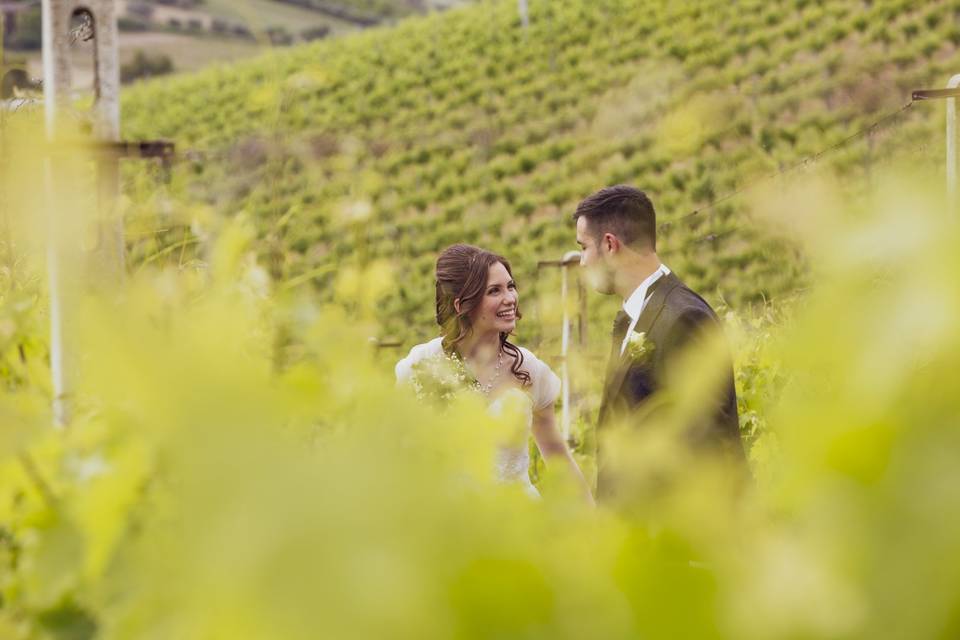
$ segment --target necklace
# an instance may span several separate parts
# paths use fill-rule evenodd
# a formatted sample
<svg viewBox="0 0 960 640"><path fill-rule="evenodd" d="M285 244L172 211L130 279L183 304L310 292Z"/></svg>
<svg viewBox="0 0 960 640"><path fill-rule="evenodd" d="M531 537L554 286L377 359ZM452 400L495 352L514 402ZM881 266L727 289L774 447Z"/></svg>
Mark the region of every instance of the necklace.
<svg viewBox="0 0 960 640"><path fill-rule="evenodd" d="M486 385L481 384L478 379L474 384L475 388L485 395L489 395L499 377L503 360L503 352L502 345L498 352L497 365L496 363L495 372L493 376Z"/></svg>

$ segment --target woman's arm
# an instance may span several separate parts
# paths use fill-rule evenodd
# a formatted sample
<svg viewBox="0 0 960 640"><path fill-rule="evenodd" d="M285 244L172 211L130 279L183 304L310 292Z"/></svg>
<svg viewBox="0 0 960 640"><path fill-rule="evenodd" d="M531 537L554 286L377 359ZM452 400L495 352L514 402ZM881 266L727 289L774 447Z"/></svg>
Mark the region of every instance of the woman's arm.
<svg viewBox="0 0 960 640"><path fill-rule="evenodd" d="M594 501L589 487L557 427L554 409L550 406L533 413L532 430L535 441L542 456L548 465L555 460L565 460L573 476L580 485L589 503L593 505Z"/></svg>

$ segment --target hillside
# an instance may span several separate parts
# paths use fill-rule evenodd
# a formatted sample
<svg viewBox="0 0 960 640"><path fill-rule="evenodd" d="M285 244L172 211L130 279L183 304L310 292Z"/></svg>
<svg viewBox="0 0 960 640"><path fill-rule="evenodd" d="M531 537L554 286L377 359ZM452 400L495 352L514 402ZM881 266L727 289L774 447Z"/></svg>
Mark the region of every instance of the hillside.
<svg viewBox="0 0 960 640"><path fill-rule="evenodd" d="M696 216L686 214L741 186L833 144L905 103L912 88L941 85L960 65L959 2L887 0L868 3L765 2L637 3L630 1L531 3L531 28L521 30L514 1L503 0L402 21L399 25L265 55L259 59L139 86L125 95L123 120L126 138L173 138L181 148L204 151L177 169L175 183L225 215L248 213L261 230L264 262L279 281L310 282L321 292L329 292L339 269L360 260L382 258L394 265L395 285L380 307L384 333L408 340L432 331L432 266L437 250L454 241L478 242L513 259L523 292L534 297L556 283L536 282L536 263L574 248L570 214L580 198L609 183L631 182L649 191L659 209L664 260L693 286L735 307L790 294L803 280L802 263L786 243L768 237L749 216L748 198L734 197ZM874 165L925 144L924 162L938 163L943 109L932 104L907 110L894 125L831 154L828 161L854 189ZM597 319L607 317L606 301L593 307Z"/></svg>

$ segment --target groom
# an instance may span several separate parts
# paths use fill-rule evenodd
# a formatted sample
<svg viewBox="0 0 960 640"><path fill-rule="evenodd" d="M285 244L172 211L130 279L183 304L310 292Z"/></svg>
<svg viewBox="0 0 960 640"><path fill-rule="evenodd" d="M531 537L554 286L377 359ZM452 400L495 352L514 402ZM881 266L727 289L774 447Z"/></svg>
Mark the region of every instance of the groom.
<svg viewBox="0 0 960 640"><path fill-rule="evenodd" d="M702 339L722 334L722 327L712 308L697 294L687 287L659 259L656 252L656 214L652 203L645 193L631 186L619 185L602 189L582 201L575 212L577 242L581 248L581 266L586 269L588 278L600 293L617 296L624 301L614 323L610 359L605 380L598 427L600 433L612 423L623 421L632 429L642 429L653 404L644 405L652 396L665 388L671 364L689 348L696 349ZM732 366L728 354L723 355L721 383L695 407L683 407L690 416L685 433L694 445L726 454L740 462L745 462L740 438L736 396ZM614 476L604 463L604 451L598 450L598 496L610 498L616 491Z"/></svg>

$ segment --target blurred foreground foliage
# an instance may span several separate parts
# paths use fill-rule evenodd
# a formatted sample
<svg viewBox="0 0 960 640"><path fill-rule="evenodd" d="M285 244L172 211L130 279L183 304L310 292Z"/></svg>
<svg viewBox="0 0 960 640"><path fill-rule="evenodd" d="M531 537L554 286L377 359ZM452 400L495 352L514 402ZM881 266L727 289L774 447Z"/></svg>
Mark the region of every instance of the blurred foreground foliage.
<svg viewBox="0 0 960 640"><path fill-rule="evenodd" d="M945 223L942 203L926 198L936 187L890 178L863 200L846 201L830 185L808 184L765 198L762 208L804 243L814 286L788 308L770 308L765 317L731 317L743 422L757 481L744 493L730 489L724 468L686 452L662 430L615 434L614 442L630 470L632 501L591 510L573 495L563 478L539 477L545 499L533 502L518 488L493 482L494 447L512 425L488 417L477 399L466 397L440 415L395 388L389 368L367 338L377 333L376 306L397 284L387 264L359 258L334 274L333 301L320 303L311 292L275 284L258 262L253 223L210 216L190 261L161 264L144 256L122 286L90 281L66 310L78 374L68 429L52 430L45 324L49 312L39 264L38 219L60 224L77 210L27 216L8 196L0 282L0 361L6 393L0 396L0 638L135 638L716 637L732 638L953 637L960 631L960 401L952 378L960 363L957 227Z"/></svg>

